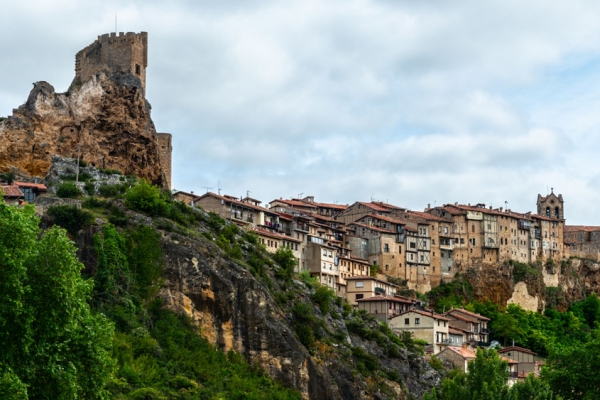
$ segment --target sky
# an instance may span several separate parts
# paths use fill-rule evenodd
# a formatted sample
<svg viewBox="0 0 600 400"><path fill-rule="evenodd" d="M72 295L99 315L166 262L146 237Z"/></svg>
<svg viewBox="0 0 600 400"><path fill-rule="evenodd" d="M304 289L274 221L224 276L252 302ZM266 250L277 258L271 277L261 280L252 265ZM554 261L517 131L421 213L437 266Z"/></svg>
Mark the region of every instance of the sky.
<svg viewBox="0 0 600 400"><path fill-rule="evenodd" d="M343 204L376 199L418 211L430 206L457 202L509 208L518 212L536 211L536 197L553 191L564 195L567 224L600 225L600 1L443 1L353 0L218 1L32 0L25 2L2 0L2 23L0 27L0 116L7 116L26 100L33 82L45 80L64 93L74 77L74 54L104 33L116 31L149 32L149 58L146 93L156 130L173 134L173 188L203 194L206 190L270 201L279 198L314 196L316 201Z"/></svg>

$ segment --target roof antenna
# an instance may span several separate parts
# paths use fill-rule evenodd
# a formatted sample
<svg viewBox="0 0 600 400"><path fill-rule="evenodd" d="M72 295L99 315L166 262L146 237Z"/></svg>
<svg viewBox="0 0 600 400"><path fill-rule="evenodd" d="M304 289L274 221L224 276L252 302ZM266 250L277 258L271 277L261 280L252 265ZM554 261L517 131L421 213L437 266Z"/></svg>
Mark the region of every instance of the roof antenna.
<svg viewBox="0 0 600 400"><path fill-rule="evenodd" d="M246 197L249 198L250 196L248 195L252 192L248 190L246 192Z"/></svg>
<svg viewBox="0 0 600 400"><path fill-rule="evenodd" d="M208 194L209 190L213 189L210 187L202 187L205 188L207 191Z"/></svg>
<svg viewBox="0 0 600 400"><path fill-rule="evenodd" d="M303 194L303 192L302 192L298 194L298 199L301 199Z"/></svg>
<svg viewBox="0 0 600 400"><path fill-rule="evenodd" d="M220 187L220 180L218 180L218 195L221 195L221 191L222 189Z"/></svg>
<svg viewBox="0 0 600 400"><path fill-rule="evenodd" d="M115 33L117 33L117 14L115 14Z"/></svg>

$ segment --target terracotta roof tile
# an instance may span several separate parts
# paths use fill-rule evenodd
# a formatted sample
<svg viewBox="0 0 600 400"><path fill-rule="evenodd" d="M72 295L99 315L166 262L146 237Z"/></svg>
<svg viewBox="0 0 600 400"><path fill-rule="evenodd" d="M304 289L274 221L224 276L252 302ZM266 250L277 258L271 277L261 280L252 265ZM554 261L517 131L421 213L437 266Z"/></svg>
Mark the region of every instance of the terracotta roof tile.
<svg viewBox="0 0 600 400"><path fill-rule="evenodd" d="M425 316L432 317L432 318L441 320L450 321L450 319L440 314L438 314L434 312L425 310L414 309L405 312L400 315L403 315L407 313L412 312Z"/></svg>
<svg viewBox="0 0 600 400"><path fill-rule="evenodd" d="M292 241L293 242L301 243L301 240L292 237L287 235L274 232L271 231L263 228L252 228L249 230L256 232L257 234L266 236L282 240Z"/></svg>
<svg viewBox="0 0 600 400"><path fill-rule="evenodd" d="M47 189L46 185L38 183L24 182L18 182L16 181L12 183L20 187L31 188L35 188L39 190L40 191L47 191Z"/></svg>
<svg viewBox="0 0 600 400"><path fill-rule="evenodd" d="M589 232L600 231L600 226L581 226L569 225L565 225L564 228L564 232Z"/></svg>
<svg viewBox="0 0 600 400"><path fill-rule="evenodd" d="M506 347L500 350L498 350L498 353L504 353L512 351L517 351L533 355L537 355L538 354L528 349L516 346L508 346L510 347Z"/></svg>
<svg viewBox="0 0 600 400"><path fill-rule="evenodd" d="M490 321L490 319L486 317L476 313L471 312L461 308L455 308L448 311L447 314L451 314L455 312L458 312L477 319L486 321Z"/></svg>
<svg viewBox="0 0 600 400"><path fill-rule="evenodd" d="M383 233L392 234L396 234L396 232L389 230L368 225L355 222L350 224L349 225L349 226L353 226L352 225L364 228Z"/></svg>
<svg viewBox="0 0 600 400"><path fill-rule="evenodd" d="M367 298L359 299L356 300L356 302L364 302L383 301L385 300L398 303L409 304L413 304L413 301L402 297L397 296L377 295L376 296L372 296Z"/></svg>
<svg viewBox="0 0 600 400"><path fill-rule="evenodd" d="M472 350L467 348L452 346L448 346L447 349L456 353L466 359L475 359L476 357L476 353Z"/></svg>
<svg viewBox="0 0 600 400"><path fill-rule="evenodd" d="M20 198L24 197L24 195L21 191L18 186L14 185L2 185L1 187L5 198Z"/></svg>

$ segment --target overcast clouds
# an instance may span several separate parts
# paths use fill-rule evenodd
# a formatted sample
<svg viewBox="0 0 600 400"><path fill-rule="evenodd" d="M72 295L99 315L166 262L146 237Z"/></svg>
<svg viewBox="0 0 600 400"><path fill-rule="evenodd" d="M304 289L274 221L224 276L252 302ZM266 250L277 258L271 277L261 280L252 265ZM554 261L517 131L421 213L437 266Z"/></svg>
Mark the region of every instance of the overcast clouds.
<svg viewBox="0 0 600 400"><path fill-rule="evenodd" d="M535 210L536 197L552 187L565 198L568 224L600 224L600 158L597 154L600 122L600 6L597 1L455 1L237 1L32 1L3 3L0 30L0 115L7 115L26 100L33 81L46 80L60 92L66 90L74 75L74 54L101 34L114 31L114 15L118 15L118 31L149 31L149 66L147 70L147 96L157 130L173 133L173 187L200 193L208 186L216 192L218 180L225 194L242 195L249 189L252 196L267 202L275 198L314 194L317 201L347 203L377 199L418 210L430 205L459 202L505 206L522 212Z"/></svg>

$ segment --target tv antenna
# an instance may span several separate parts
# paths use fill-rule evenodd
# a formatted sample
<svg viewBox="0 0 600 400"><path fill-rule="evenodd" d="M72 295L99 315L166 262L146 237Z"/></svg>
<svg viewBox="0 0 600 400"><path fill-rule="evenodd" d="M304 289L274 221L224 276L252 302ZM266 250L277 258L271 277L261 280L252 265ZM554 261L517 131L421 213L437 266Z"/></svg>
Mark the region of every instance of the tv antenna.
<svg viewBox="0 0 600 400"><path fill-rule="evenodd" d="M115 14L115 33L117 33L117 14Z"/></svg>
<svg viewBox="0 0 600 400"><path fill-rule="evenodd" d="M221 191L222 189L220 187L220 179L218 182L218 195L221 195Z"/></svg>
<svg viewBox="0 0 600 400"><path fill-rule="evenodd" d="M301 199L303 194L303 192L302 192L298 194L298 199Z"/></svg>
<svg viewBox="0 0 600 400"><path fill-rule="evenodd" d="M252 192L248 190L246 192L246 197L249 198L250 196L248 195Z"/></svg>
<svg viewBox="0 0 600 400"><path fill-rule="evenodd" d="M206 189L207 193L209 192L210 189L211 191L212 187L204 187L202 188Z"/></svg>

